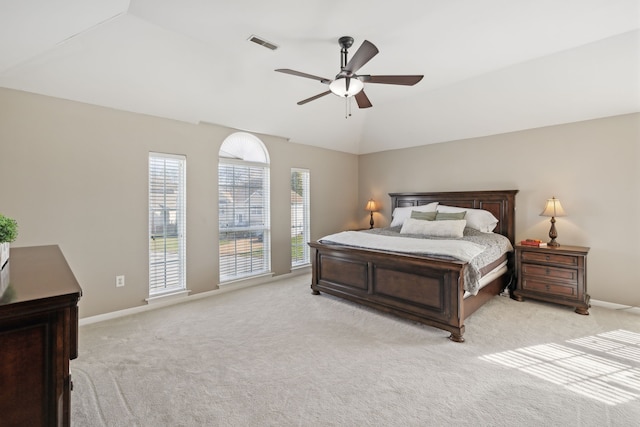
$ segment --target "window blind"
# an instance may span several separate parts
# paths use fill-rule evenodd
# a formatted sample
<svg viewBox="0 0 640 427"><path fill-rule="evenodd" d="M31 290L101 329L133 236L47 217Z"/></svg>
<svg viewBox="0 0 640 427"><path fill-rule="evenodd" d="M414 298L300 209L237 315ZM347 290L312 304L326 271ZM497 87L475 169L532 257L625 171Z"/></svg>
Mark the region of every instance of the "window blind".
<svg viewBox="0 0 640 427"><path fill-rule="evenodd" d="M149 158L149 295L185 289L186 225L186 156L155 153L150 153Z"/></svg>
<svg viewBox="0 0 640 427"><path fill-rule="evenodd" d="M219 221L220 281L223 282L270 271L270 266L269 167L265 164L220 158L219 167Z"/></svg>
<svg viewBox="0 0 640 427"><path fill-rule="evenodd" d="M292 267L310 264L310 250L307 243L310 241L310 193L309 189L310 173L308 170L295 168L291 170L291 263Z"/></svg>

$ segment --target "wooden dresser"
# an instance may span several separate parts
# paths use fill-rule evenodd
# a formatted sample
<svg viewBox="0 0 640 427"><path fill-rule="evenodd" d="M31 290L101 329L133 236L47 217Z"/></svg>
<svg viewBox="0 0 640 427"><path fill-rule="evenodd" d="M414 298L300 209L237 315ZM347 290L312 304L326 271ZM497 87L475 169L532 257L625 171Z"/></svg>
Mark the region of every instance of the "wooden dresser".
<svg viewBox="0 0 640 427"><path fill-rule="evenodd" d="M516 254L517 286L513 293L514 299L521 301L526 297L575 307L576 313L588 315L589 302L590 298L587 292L587 259L588 247L574 246L544 247L535 247L516 245Z"/></svg>
<svg viewBox="0 0 640 427"><path fill-rule="evenodd" d="M71 382L69 368L69 361L77 357L78 303L82 291L58 246L41 246L37 247L11 248L9 263L5 266L4 277L0 298L0 425L5 426L70 426L70 398Z"/></svg>

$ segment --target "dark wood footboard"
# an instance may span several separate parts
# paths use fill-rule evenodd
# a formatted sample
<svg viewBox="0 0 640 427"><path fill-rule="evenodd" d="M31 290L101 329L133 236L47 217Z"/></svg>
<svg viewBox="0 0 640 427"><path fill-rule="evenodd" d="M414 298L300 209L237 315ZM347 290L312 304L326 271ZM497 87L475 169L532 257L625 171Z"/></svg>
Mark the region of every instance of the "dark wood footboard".
<svg viewBox="0 0 640 427"><path fill-rule="evenodd" d="M312 258L312 279L311 288L314 294L324 292L411 320L439 328L451 332L450 339L457 342L464 342L464 320L492 297L498 294L507 285L508 275L501 276L481 289L478 295L464 299L464 269L468 267L463 261L447 261L429 257L396 253L315 242L309 242L314 251ZM400 206L417 206L435 201L447 205L490 210L499 220L495 232L506 235L513 244L515 237L515 195L518 190L492 191L432 193L392 193L392 208ZM510 268L513 263L513 257L509 257Z"/></svg>
<svg viewBox="0 0 640 427"><path fill-rule="evenodd" d="M465 264L461 262L446 262L425 258L393 255L395 254L360 250L355 251L338 245L326 245L314 242L310 244L315 250L311 288L314 293L324 292L390 313L451 332L453 341L462 341L464 331L463 294L460 289Z"/></svg>

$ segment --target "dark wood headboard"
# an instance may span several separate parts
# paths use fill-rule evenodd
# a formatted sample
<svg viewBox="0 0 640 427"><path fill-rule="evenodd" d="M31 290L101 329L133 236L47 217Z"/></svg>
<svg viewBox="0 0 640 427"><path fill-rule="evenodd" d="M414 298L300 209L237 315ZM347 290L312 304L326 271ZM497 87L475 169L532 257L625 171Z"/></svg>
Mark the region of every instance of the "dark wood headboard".
<svg viewBox="0 0 640 427"><path fill-rule="evenodd" d="M465 208L483 209L492 213L499 221L494 232L499 233L507 237L513 243L515 243L515 197L519 190L504 190L502 191L474 191L440 192L398 193L390 193L392 211L397 207L404 207L424 205L433 202L439 202L440 204Z"/></svg>

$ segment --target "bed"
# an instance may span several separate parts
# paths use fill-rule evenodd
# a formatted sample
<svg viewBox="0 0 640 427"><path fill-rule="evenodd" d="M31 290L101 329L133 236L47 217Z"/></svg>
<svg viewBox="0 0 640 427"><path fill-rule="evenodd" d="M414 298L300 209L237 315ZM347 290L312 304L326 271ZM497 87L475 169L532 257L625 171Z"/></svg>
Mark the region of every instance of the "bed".
<svg viewBox="0 0 640 427"><path fill-rule="evenodd" d="M468 262L418 254L409 254L316 241L308 243L312 249L312 293L317 295L322 292L450 332L449 338L456 342L464 342L465 319L493 297L501 292L509 283L514 264L513 253L507 255L507 265L499 274L485 282L476 295L465 297L465 278L470 267ZM506 236L513 245L515 238L515 197L518 190L495 191L390 193L392 213L396 208L409 207L420 207L436 202L443 205L489 211L498 221L493 232Z"/></svg>

